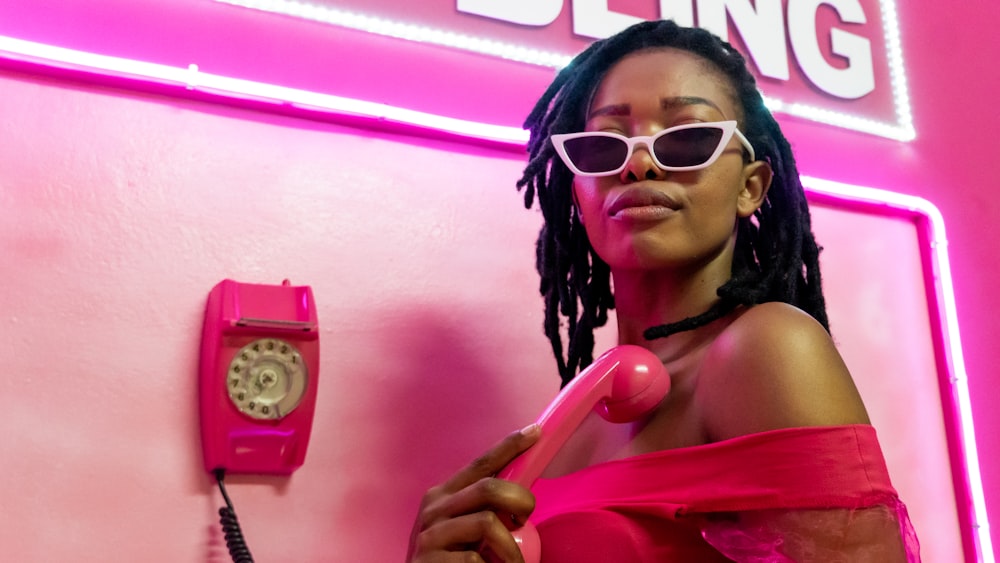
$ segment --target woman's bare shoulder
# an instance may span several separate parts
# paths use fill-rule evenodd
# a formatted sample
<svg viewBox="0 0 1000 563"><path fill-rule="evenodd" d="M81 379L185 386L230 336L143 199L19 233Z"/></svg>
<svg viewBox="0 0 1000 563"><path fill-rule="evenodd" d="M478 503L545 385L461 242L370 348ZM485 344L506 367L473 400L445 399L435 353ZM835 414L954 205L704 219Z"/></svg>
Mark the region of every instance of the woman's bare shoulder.
<svg viewBox="0 0 1000 563"><path fill-rule="evenodd" d="M745 310L723 330L707 351L700 368L696 394L706 430L713 441L778 428L868 423L868 417L851 375L828 332L813 317L793 306L782 303L765 303Z"/></svg>

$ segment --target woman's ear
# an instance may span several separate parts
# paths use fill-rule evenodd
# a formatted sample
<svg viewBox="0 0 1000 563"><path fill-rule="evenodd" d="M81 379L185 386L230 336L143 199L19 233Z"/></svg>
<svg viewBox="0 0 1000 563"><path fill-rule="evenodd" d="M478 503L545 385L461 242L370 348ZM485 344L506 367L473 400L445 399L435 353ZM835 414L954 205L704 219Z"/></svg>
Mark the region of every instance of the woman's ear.
<svg viewBox="0 0 1000 563"><path fill-rule="evenodd" d="M769 164L765 161L758 160L744 165L743 176L743 187L738 197L737 210L739 217L743 218L751 216L763 203L765 199L773 178L773 172Z"/></svg>

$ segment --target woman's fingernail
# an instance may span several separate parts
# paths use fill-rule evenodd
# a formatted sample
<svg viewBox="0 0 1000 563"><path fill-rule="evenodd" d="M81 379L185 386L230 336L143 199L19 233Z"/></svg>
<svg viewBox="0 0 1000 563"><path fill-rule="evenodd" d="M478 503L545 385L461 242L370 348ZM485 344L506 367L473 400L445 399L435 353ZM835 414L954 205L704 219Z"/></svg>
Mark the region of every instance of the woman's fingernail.
<svg viewBox="0 0 1000 563"><path fill-rule="evenodd" d="M533 423L527 426L526 426L520 430L520 434L525 436L530 435L535 433L539 430L539 426L537 423Z"/></svg>

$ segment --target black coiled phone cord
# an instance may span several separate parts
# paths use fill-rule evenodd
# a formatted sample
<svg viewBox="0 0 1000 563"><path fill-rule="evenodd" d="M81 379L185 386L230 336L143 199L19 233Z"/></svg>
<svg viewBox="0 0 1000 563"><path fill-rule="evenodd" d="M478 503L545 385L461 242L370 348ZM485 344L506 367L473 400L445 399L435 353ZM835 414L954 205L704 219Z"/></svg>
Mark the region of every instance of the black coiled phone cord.
<svg viewBox="0 0 1000 563"><path fill-rule="evenodd" d="M224 469L216 469L215 474L221 494L225 500L226 506L219 509L220 523L226 542L228 550L234 563L255 563L250 552L236 516L234 508L223 483Z"/></svg>

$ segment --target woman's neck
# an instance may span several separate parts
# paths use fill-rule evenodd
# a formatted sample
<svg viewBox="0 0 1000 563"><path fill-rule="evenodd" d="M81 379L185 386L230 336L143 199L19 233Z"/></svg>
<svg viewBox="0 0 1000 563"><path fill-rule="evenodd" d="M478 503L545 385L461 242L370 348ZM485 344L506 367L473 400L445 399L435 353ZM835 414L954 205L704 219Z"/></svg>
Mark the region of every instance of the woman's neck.
<svg viewBox="0 0 1000 563"><path fill-rule="evenodd" d="M717 290L731 277L729 272L713 272L709 270L702 270L693 275L679 275L675 272L628 271L614 271L613 276L616 314L619 326L619 338L622 343L640 344L643 340L642 333L650 327L677 322L704 313L719 300Z"/></svg>

